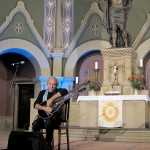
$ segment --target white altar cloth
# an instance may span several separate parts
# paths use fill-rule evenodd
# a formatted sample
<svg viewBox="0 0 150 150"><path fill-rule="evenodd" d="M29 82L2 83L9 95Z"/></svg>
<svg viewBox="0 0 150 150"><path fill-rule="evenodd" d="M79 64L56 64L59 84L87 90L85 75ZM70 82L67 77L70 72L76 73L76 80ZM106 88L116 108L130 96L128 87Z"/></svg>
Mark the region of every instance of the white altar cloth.
<svg viewBox="0 0 150 150"><path fill-rule="evenodd" d="M113 127L111 128L118 127L123 127L123 110L122 105L123 107L123 101L121 100L99 100L98 103L98 126L103 127Z"/></svg>
<svg viewBox="0 0 150 150"><path fill-rule="evenodd" d="M95 100L93 101L106 100L145 100L146 102L150 101L150 97L149 97L145 95L112 95L108 96L102 95L100 96L79 96L77 100L77 102L84 101L91 101Z"/></svg>

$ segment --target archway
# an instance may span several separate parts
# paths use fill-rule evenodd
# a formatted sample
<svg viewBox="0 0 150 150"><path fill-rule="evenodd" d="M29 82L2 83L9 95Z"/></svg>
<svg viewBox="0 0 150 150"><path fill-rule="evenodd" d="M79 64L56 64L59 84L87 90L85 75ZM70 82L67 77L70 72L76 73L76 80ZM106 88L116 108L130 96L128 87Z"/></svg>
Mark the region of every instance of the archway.
<svg viewBox="0 0 150 150"><path fill-rule="evenodd" d="M25 63L26 64L19 67L20 70L22 66L23 68L22 69L25 74L26 71L26 76L25 76L18 81L17 85L14 90L15 92L16 90L15 95L12 96L11 99L7 99L9 89L12 79L14 69L10 74L12 75L6 76L8 75L7 72L8 72L6 67L5 64L2 64L1 71L4 70L4 72L1 76L0 83L1 81L1 88L4 89L2 94L6 96L2 98L4 99L2 101L0 98L0 102L3 106L3 108L0 112L0 115L5 117L3 117L2 126L5 126L6 123L10 128L12 125L12 117L14 98L15 100L15 128L17 125L18 107L19 99L18 94L19 96L19 92L20 84L22 88L22 86L25 82L26 85L28 81L28 83L33 85L33 79L41 76L44 77L50 76L51 72L47 56L43 53L41 49L40 49L36 46L28 41L27 41L20 39L7 39L9 40L4 40L0 42L0 48L1 46L0 52L0 56L2 59L4 55L9 55L11 54L16 56L18 57L14 57L14 62L19 62L24 59ZM7 63L8 62L9 62L9 66L12 62L8 61L9 60L10 60L11 55L8 60L8 58L6 58ZM32 75L33 74L34 75L30 78L28 78L28 74ZM6 88L4 88L4 85L7 85ZM26 66L27 66L28 63L28 67L23 67ZM29 74L30 70L32 72L31 74L30 72ZM31 70L34 70L33 72ZM35 88L35 86L32 87Z"/></svg>
<svg viewBox="0 0 150 150"><path fill-rule="evenodd" d="M150 58L149 60L150 56L150 46L149 42L150 44L150 39L148 39L142 43L136 50L136 51L138 55L139 59L143 59L144 60L144 64L145 68L144 67L145 82L147 89L150 90Z"/></svg>
<svg viewBox="0 0 150 150"><path fill-rule="evenodd" d="M74 68L75 68L77 63L79 59L87 54L92 50L95 50L102 51L107 48L111 47L110 43L106 41L98 40L92 40L94 41L90 41L83 44L77 47L69 57L66 63L64 74L65 76L70 77L74 76Z"/></svg>

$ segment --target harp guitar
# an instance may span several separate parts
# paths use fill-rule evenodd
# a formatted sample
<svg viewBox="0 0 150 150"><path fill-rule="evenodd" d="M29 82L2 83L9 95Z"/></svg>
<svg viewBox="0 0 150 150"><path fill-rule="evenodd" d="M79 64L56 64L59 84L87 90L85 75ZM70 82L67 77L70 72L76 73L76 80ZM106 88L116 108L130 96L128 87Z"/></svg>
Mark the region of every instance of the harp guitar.
<svg viewBox="0 0 150 150"><path fill-rule="evenodd" d="M38 114L40 118L47 119L51 117L63 107L65 103L66 102L74 95L80 92L82 92L86 90L86 85L89 84L90 81L86 81L88 82L85 82L76 87L70 91L65 95L54 100L54 101L50 107L52 108L52 112L50 113L48 113L43 110L38 110ZM46 101L45 101L41 103L42 106L46 106Z"/></svg>

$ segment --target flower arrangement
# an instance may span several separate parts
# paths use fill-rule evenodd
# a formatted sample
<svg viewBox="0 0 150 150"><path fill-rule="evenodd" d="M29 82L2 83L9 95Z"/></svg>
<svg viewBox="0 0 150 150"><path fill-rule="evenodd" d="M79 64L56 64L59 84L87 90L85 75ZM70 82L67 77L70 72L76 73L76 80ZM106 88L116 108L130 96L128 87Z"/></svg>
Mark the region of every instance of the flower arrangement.
<svg viewBox="0 0 150 150"><path fill-rule="evenodd" d="M97 83L95 77L94 79L94 76L92 80L90 80L89 87L90 90L95 90L96 86Z"/></svg>
<svg viewBox="0 0 150 150"><path fill-rule="evenodd" d="M89 90L99 91L100 89L101 84L98 82L97 81L96 77L94 76L90 78L88 76L88 81L90 81L89 84Z"/></svg>
<svg viewBox="0 0 150 150"><path fill-rule="evenodd" d="M128 81L131 82L131 86L136 89L138 89L138 90L143 88L144 75L132 75L128 77Z"/></svg>

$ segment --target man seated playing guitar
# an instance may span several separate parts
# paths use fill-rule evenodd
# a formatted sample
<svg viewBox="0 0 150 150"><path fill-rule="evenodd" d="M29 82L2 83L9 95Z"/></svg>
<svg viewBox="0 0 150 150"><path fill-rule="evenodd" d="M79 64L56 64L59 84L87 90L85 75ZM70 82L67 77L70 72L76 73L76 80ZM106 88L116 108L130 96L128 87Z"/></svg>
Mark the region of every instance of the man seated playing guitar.
<svg viewBox="0 0 150 150"><path fill-rule="evenodd" d="M45 90L40 91L40 92L35 102L34 103L34 108L40 111L42 110L48 114L50 114L53 110L51 106L52 106L52 103L54 103L56 99L63 96L67 94L69 92L65 89L61 88L57 88L58 84L58 80L54 77L50 77L47 82L48 88L49 89ZM49 146L50 150L52 149L52 145L51 145L53 137L53 133L54 129L55 128L59 127L61 123L61 108L59 111L50 117L46 119L39 117L32 123L33 127L32 125L33 132L39 132L41 128L42 129L46 129L46 140ZM46 105L43 106L41 103L43 102L46 101Z"/></svg>

